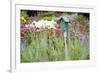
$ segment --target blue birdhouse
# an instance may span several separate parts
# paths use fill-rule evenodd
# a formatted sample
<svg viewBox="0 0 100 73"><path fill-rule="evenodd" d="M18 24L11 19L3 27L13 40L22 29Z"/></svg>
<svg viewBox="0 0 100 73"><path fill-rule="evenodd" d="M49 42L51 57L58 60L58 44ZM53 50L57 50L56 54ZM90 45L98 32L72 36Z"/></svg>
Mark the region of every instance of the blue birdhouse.
<svg viewBox="0 0 100 73"><path fill-rule="evenodd" d="M64 32L68 30L68 24L69 20L67 16L62 16L59 21L60 23L61 31Z"/></svg>

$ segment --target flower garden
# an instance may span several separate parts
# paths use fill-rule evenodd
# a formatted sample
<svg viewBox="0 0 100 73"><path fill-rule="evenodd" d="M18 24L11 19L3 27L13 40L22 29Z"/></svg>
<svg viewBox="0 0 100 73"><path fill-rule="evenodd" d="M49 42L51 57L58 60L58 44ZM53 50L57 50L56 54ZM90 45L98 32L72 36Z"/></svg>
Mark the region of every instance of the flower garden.
<svg viewBox="0 0 100 73"><path fill-rule="evenodd" d="M20 32L21 37L20 38L21 42L20 47L21 45L20 54L21 63L42 62L55 61L62 61L79 60L88 60L90 59L89 44L89 13L84 13L66 12L59 12L47 11L43 11L25 10L21 10L20 13L20 21L21 34ZM59 20L62 16L67 16L69 21L68 24L68 28L66 29L67 35L66 39L67 51L65 50L64 33L65 32L61 31L61 28ZM68 54L65 54L66 53Z"/></svg>

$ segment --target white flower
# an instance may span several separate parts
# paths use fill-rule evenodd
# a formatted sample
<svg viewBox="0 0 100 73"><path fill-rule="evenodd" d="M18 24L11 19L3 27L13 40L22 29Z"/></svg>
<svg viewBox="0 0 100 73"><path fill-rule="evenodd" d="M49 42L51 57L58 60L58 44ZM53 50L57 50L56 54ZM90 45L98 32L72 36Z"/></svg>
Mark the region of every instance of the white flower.
<svg viewBox="0 0 100 73"><path fill-rule="evenodd" d="M50 28L56 29L55 24L57 24L54 20L48 21L46 20L33 21L31 25L33 27L35 26L36 28L40 28L41 29L41 28L48 28L49 30ZM33 25L34 25L34 26Z"/></svg>

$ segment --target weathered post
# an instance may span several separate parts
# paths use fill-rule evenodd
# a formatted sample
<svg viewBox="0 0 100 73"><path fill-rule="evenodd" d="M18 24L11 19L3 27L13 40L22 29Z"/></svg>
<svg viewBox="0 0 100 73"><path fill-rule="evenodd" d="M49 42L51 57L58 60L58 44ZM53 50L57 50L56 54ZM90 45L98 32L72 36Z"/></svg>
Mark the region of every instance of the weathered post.
<svg viewBox="0 0 100 73"><path fill-rule="evenodd" d="M64 39L64 43L65 47L64 50L65 60L68 60L68 51L67 42L67 38L68 34L67 36L68 32L68 23L69 21L67 16L62 16L60 19L60 24L61 30L63 33Z"/></svg>

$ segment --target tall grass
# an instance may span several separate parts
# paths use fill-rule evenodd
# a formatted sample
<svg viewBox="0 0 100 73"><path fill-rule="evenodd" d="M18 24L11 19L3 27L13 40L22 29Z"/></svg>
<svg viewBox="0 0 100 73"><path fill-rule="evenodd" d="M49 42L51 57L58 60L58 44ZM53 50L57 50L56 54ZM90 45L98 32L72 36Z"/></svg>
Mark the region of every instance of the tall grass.
<svg viewBox="0 0 100 73"><path fill-rule="evenodd" d="M31 43L26 46L22 52L21 50L21 62L34 62L49 61L57 61L64 60L64 55L63 50L64 52L63 48L64 50L64 43L63 45L64 42L62 37L58 37L58 39L56 36L52 38L48 38L49 36L48 35L48 31L44 31L40 33L30 33L29 37L27 40L27 43L30 42L29 38L30 39L31 39L31 42Z"/></svg>
<svg viewBox="0 0 100 73"><path fill-rule="evenodd" d="M53 38L48 38L49 31L45 30L47 31L44 31L37 33L38 32L34 33L30 33L28 36L27 42L27 46L25 47L23 51L21 51L21 62L39 62L54 61L61 61L65 60L64 49L64 41L63 36L57 37L56 36L54 37L50 36ZM68 44L68 56L69 60L84 60L89 59L89 48L86 48L78 39L78 38L73 35L74 36L69 36L67 46Z"/></svg>
<svg viewBox="0 0 100 73"><path fill-rule="evenodd" d="M78 38L79 37L77 37L73 35L74 36L70 36L68 42L68 47L69 53L68 54L70 55L68 55L71 61L72 60L88 60L89 58L89 48L86 47Z"/></svg>

